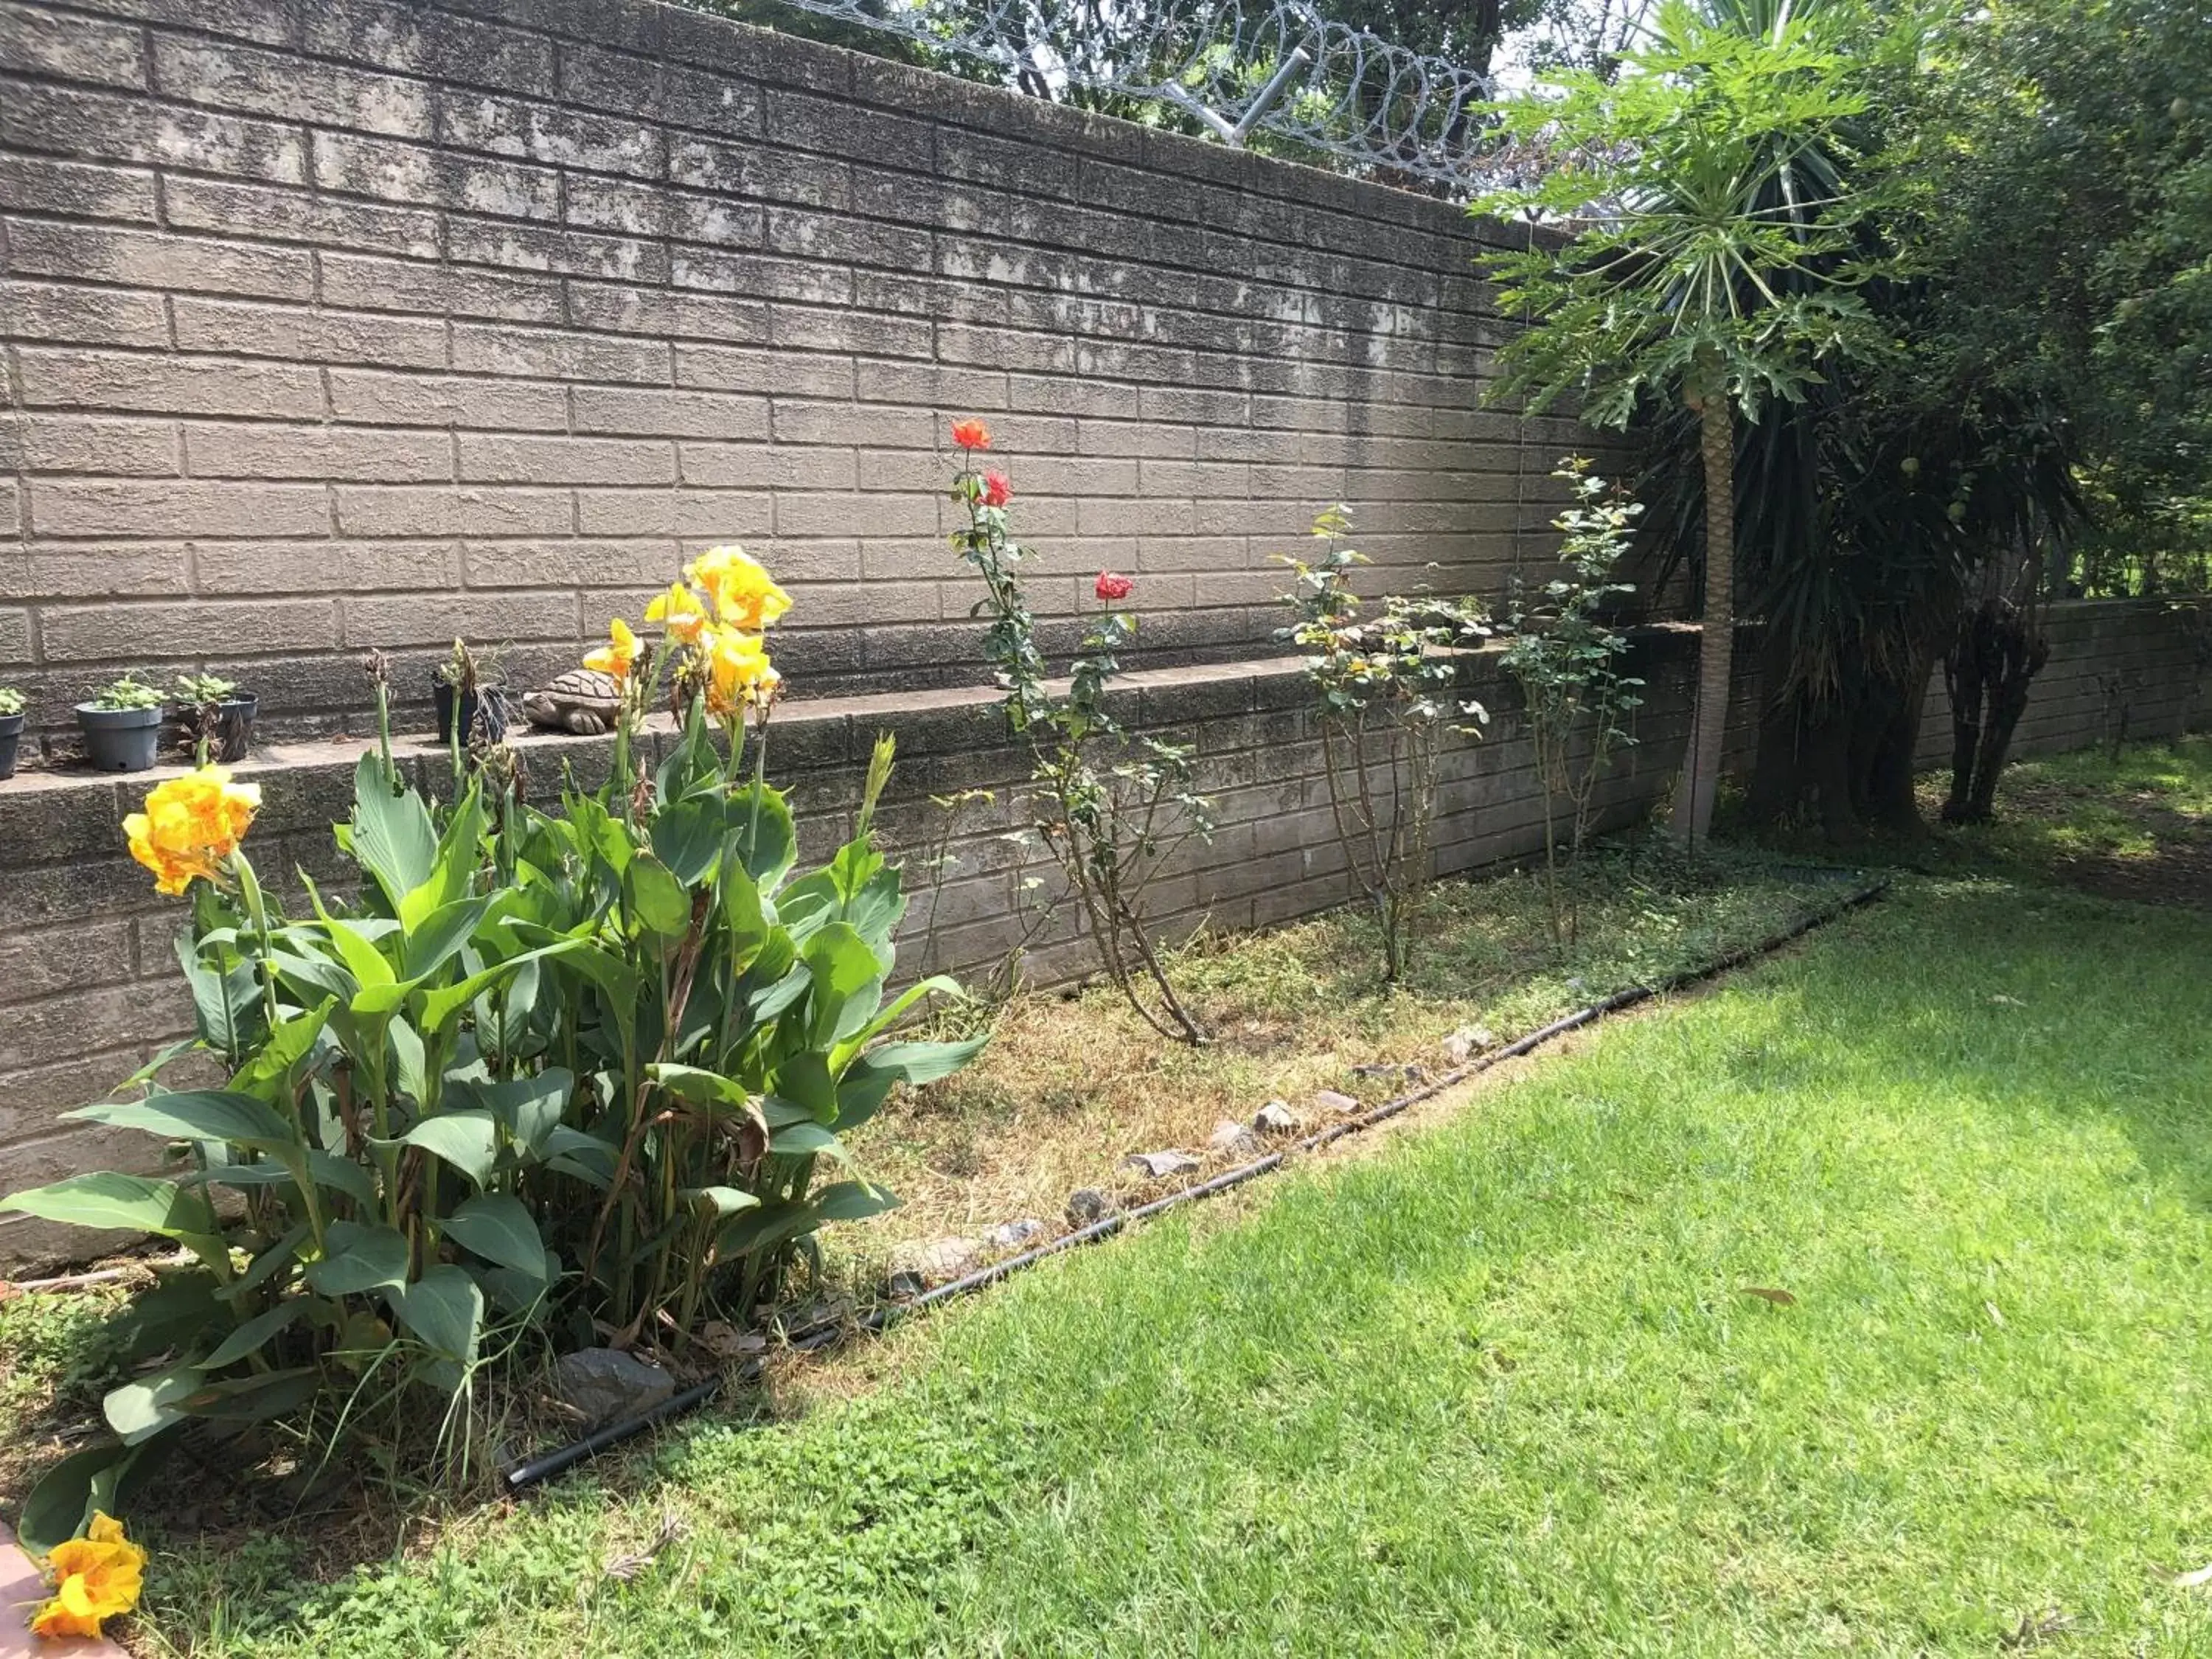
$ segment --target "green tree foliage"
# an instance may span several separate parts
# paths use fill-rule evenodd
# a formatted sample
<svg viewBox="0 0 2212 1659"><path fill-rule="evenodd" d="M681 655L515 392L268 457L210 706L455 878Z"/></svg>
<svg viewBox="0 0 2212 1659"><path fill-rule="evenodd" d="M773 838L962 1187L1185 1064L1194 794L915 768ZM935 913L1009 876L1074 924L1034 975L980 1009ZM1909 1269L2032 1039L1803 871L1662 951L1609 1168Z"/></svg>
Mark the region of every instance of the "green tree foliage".
<svg viewBox="0 0 2212 1659"><path fill-rule="evenodd" d="M2082 545L2081 574L2103 591L2203 590L2212 574L2212 10L2185 0L2002 0L1946 16L1933 75L1900 88L1895 125L1922 192L1928 268L1938 297L1931 320L1958 355L2020 395L2057 401L2074 430L2094 522Z"/></svg>
<svg viewBox="0 0 2212 1659"><path fill-rule="evenodd" d="M1841 166L1867 96L1838 43L1840 7L1776 0L1668 0L1648 40L1630 52L1614 78L1584 70L1556 76L1553 96L1499 103L1493 111L1511 142L1539 153L1548 164L1534 182L1486 194L1474 210L1567 225L1573 239L1491 258L1504 304L1533 319L1503 350L1498 395L1526 393L1538 408L1577 393L1586 420L1624 427L1650 404L1679 405L1696 416L1705 491L1705 631L1695 720L1677 830L1693 848L1710 830L1729 696L1735 606L1734 462L1737 416L1756 422L1771 404L1801 402L1826 362L1869 349L1875 339L1856 289L1876 270L1863 231L1874 204Z"/></svg>

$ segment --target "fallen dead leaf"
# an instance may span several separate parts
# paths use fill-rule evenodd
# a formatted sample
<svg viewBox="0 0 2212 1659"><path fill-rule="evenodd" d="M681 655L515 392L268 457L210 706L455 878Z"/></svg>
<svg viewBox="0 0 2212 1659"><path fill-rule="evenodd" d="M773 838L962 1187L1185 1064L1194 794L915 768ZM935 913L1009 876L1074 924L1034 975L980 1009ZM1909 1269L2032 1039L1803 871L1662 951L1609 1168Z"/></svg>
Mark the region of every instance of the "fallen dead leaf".
<svg viewBox="0 0 2212 1659"><path fill-rule="evenodd" d="M2001 1638L2001 1645L2008 1649L2023 1649L2038 1645L2046 1638L2062 1632L2074 1623L2072 1617L2053 1607L2039 1615L2024 1615L2016 1629Z"/></svg>
<svg viewBox="0 0 2212 1659"><path fill-rule="evenodd" d="M632 1581L653 1560L656 1556L681 1534L683 1528L681 1518L672 1510L664 1510L657 1535L638 1551L618 1556L609 1561L602 1570L605 1577L625 1582Z"/></svg>

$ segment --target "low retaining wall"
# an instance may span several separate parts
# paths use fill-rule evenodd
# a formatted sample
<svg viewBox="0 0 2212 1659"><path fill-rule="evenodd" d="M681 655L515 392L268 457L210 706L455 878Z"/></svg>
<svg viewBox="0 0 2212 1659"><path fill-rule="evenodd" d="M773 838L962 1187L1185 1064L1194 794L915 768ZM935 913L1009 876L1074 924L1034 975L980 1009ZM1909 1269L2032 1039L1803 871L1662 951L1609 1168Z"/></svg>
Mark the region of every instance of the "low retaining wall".
<svg viewBox="0 0 2212 1659"><path fill-rule="evenodd" d="M185 915L126 854L118 825L161 773L126 779L40 772L0 785L0 1192L147 1157L145 1138L58 1124L59 1111L101 1094L191 1024L172 946ZM1028 765L1006 737L994 693L973 688L794 702L780 713L771 734L769 771L793 795L809 855L824 854L847 829L877 732L896 736L901 760L880 820L886 842L910 856L936 842L942 822L929 797L975 787L996 791L994 805L964 819L950 848L959 863L932 902L924 877L902 941L907 964L971 969L995 961L1020 933L1024 914L1018 855L1005 841ZM1201 787L1215 799L1220 825L1211 844L1188 844L1152 894L1157 914L1173 927L1264 927L1341 902L1346 890L1301 673L1294 659L1273 659L1134 673L1124 690L1133 724L1197 741ZM2108 739L2124 707L2130 737L2179 731L2199 698L2200 662L2187 625L2160 604L2130 602L2060 606L2052 617L2053 653L2020 734L2022 754ZM1527 857L1541 848L1541 807L1527 743L1489 652L1470 665L1471 690L1496 716L1486 740L1455 750L1444 766L1437 866L1458 872ZM279 872L343 877L329 824L349 810L358 739L274 748L239 770L263 787L264 805L249 844L264 878L287 886ZM1670 787L1686 728L1696 628L1668 624L1639 633L1638 671L1649 681L1637 736L1600 795L1602 822L1618 826L1648 811ZM609 741L537 736L520 739L532 799L550 797L566 765L588 783L606 765ZM0 1218L0 1272L81 1251L83 1236L13 1216ZM1037 941L1030 969L1045 981L1080 970L1088 948L1063 930ZM1948 714L1939 681L1929 702L1923 756L1931 765L1948 757ZM402 745L406 763L433 791L447 788L444 751L418 741ZM1740 692L1736 732L1751 729Z"/></svg>
<svg viewBox="0 0 2212 1659"><path fill-rule="evenodd" d="M2066 601L2051 606L2045 629L2051 647L2050 660L2036 678L2010 752L2015 759L2120 741L2171 738L2190 730L2212 727L2212 609L2160 599ZM1940 668L1933 678L1921 730L1917 757L1923 768L1948 767L1953 748L1951 714Z"/></svg>
<svg viewBox="0 0 2212 1659"><path fill-rule="evenodd" d="M0 787L0 1193L96 1167L146 1160L146 1138L58 1123L60 1110L101 1095L191 1024L190 1005L173 950L186 916L126 854L118 824L163 771L122 780L63 772L27 775ZM1016 824L1027 755L1008 741L994 693L972 688L793 702L780 712L769 732L769 773L793 794L806 856L823 857L847 832L878 732L896 737L900 760L878 822L885 844L914 861L915 902L902 937L902 966L975 969L1000 960L1029 918L1021 877L1037 872L1002 836ZM1264 927L1340 903L1346 890L1302 672L1295 658L1154 670L1127 676L1122 696L1132 724L1198 744L1200 777L1219 821L1211 843L1188 842L1149 895L1152 912L1172 929ZM1541 847L1541 806L1527 747L1486 652L1469 665L1470 692L1499 711L1488 739L1455 750L1443 768L1438 867L1457 872L1523 856ZM329 827L349 811L353 773L365 743L354 739L277 747L237 769L264 798L247 846L264 881L282 890L301 868L321 882L348 875ZM1686 726L1695 629L1657 628L1643 640L1644 673L1652 682L1639 736L1601 798L1610 823L1641 812L1673 774ZM538 735L519 738L531 799L544 803L558 791L564 766L588 784L604 776L611 741ZM82 1249L82 1236L15 1216L0 1217L0 1273ZM964 815L949 849L958 862L933 898L919 860L943 833L942 812L929 798L979 787L996 792L994 803ZM1034 945L1029 969L1043 983L1081 971L1088 957L1068 915ZM400 744L403 762L431 792L451 793L444 750L412 738Z"/></svg>

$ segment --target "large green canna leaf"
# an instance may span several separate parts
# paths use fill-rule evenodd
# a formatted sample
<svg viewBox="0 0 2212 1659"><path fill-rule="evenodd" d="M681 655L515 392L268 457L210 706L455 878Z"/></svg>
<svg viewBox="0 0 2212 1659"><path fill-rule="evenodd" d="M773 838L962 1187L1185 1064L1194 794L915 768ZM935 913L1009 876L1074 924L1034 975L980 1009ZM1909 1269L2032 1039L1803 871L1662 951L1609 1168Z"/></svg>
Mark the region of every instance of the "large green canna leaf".
<svg viewBox="0 0 2212 1659"><path fill-rule="evenodd" d="M964 1000L964 994L957 981L946 975L934 975L908 988L888 1006L878 1012L861 1028L837 1045L831 1056L831 1069L841 1075L866 1044L894 1027L914 1006L930 994L945 994Z"/></svg>
<svg viewBox="0 0 2212 1659"><path fill-rule="evenodd" d="M204 1382L179 1403L185 1414L232 1423L259 1422L292 1414L313 1399L322 1385L321 1373L311 1366L279 1371L264 1372Z"/></svg>
<svg viewBox="0 0 2212 1659"><path fill-rule="evenodd" d="M403 1015L392 1017L384 1031L392 1063L392 1075L402 1094L419 1103L429 1097L431 1091L428 1052L421 1035Z"/></svg>
<svg viewBox="0 0 2212 1659"><path fill-rule="evenodd" d="M547 1167L605 1190L611 1184L613 1171L619 1157L619 1148L605 1139L566 1125L558 1125L549 1133L543 1150Z"/></svg>
<svg viewBox="0 0 2212 1659"><path fill-rule="evenodd" d="M498 984L530 963L565 955L582 948L585 941L571 939L537 947L483 969L455 984L425 994L419 1008L421 1025L426 1035L440 1034L461 1014L478 994Z"/></svg>
<svg viewBox="0 0 2212 1659"><path fill-rule="evenodd" d="M112 1172L94 1172L0 1198L0 1208L70 1225L152 1233L182 1243L221 1274L228 1274L228 1257L217 1231L216 1218L204 1196L168 1181Z"/></svg>
<svg viewBox="0 0 2212 1659"><path fill-rule="evenodd" d="M94 1103L62 1114L64 1118L137 1129L173 1139L228 1142L264 1151L294 1152L301 1147L295 1128L267 1104L251 1095L225 1091L189 1091L155 1094L143 1101Z"/></svg>
<svg viewBox="0 0 2212 1659"><path fill-rule="evenodd" d="M492 1115L511 1139L529 1149L532 1156L542 1156L546 1139L560 1121L574 1091L574 1078L565 1067L549 1067L544 1072L495 1083L448 1077L450 1097L465 1100Z"/></svg>
<svg viewBox="0 0 2212 1659"><path fill-rule="evenodd" d="M398 1139L431 1152L462 1173L479 1189L487 1184L496 1167L500 1146L499 1125L492 1112L483 1108L439 1112L417 1121Z"/></svg>
<svg viewBox="0 0 2212 1659"><path fill-rule="evenodd" d="M850 923L831 921L805 940L800 954L812 978L809 1037L811 1047L825 1050L863 1029L876 1014L880 1002L884 971L872 949Z"/></svg>
<svg viewBox="0 0 2212 1659"><path fill-rule="evenodd" d="M988 1034L969 1039L937 1042L889 1042L866 1052L858 1063L874 1070L895 1073L902 1081L916 1085L939 1080L968 1066L988 1042Z"/></svg>
<svg viewBox="0 0 2212 1659"><path fill-rule="evenodd" d="M465 1270L451 1263L432 1267L419 1280L386 1293L386 1300L401 1325L433 1352L465 1366L475 1360L485 1303L482 1291Z"/></svg>
<svg viewBox="0 0 2212 1659"><path fill-rule="evenodd" d="M823 1221L860 1221L884 1213L899 1206L900 1200L889 1190L864 1181L852 1180L831 1184L818 1190L810 1200Z"/></svg>
<svg viewBox="0 0 2212 1659"><path fill-rule="evenodd" d="M647 1075L666 1092L686 1102L700 1105L743 1109L750 1094L740 1081L712 1071L687 1065L662 1063L647 1066Z"/></svg>
<svg viewBox="0 0 2212 1659"><path fill-rule="evenodd" d="M747 973L762 957L777 930L777 907L764 899L750 875L735 864L723 872L720 883L721 914L725 932L726 970L738 976Z"/></svg>
<svg viewBox="0 0 2212 1659"><path fill-rule="evenodd" d="M191 1271L165 1274L155 1285L136 1295L109 1321L105 1331L122 1360L134 1364L173 1349L181 1349L235 1318L227 1302L240 1281L226 1285L209 1273Z"/></svg>
<svg viewBox="0 0 2212 1659"><path fill-rule="evenodd" d="M684 886L700 886L710 881L718 866L729 830L726 804L720 797L693 797L667 804L654 814L649 832L653 855Z"/></svg>
<svg viewBox="0 0 2212 1659"><path fill-rule="evenodd" d="M103 1397L102 1410L109 1425L126 1445L137 1445L187 1416L182 1403L202 1386L204 1379L202 1369L195 1364L180 1364L118 1387Z"/></svg>
<svg viewBox="0 0 2212 1659"><path fill-rule="evenodd" d="M838 1092L825 1057L819 1050L808 1048L787 1057L777 1069L771 1079L775 1097L802 1109L807 1117L827 1126L837 1115Z"/></svg>
<svg viewBox="0 0 2212 1659"><path fill-rule="evenodd" d="M254 1097L274 1106L295 1100L300 1069L313 1051L326 1026L336 1000L327 998L314 1007L279 1022L269 1030L261 1047L230 1081L230 1090Z"/></svg>
<svg viewBox="0 0 2212 1659"><path fill-rule="evenodd" d="M307 1172L315 1183L349 1197L364 1207L373 1206L376 1200L374 1177L364 1165L315 1148L306 1153ZM298 1182L295 1170L276 1163L216 1163L186 1178L185 1185L217 1185L244 1190Z"/></svg>
<svg viewBox="0 0 2212 1659"><path fill-rule="evenodd" d="M850 1155L833 1131L824 1125L811 1119L775 1130L770 1139L770 1151L780 1156L826 1156L849 1164Z"/></svg>
<svg viewBox="0 0 2212 1659"><path fill-rule="evenodd" d="M206 961L189 934L180 933L174 939L175 952L193 997L196 1030L211 1049L234 1056L246 1044L259 1023L257 1015L264 989L252 963L242 960L233 963L228 969Z"/></svg>
<svg viewBox="0 0 2212 1659"><path fill-rule="evenodd" d="M479 781L472 779L451 813L436 846L428 871L416 886L395 902L394 910L410 938L435 914L466 899L482 859L482 842L488 819ZM428 972L427 969L410 968L410 973Z"/></svg>
<svg viewBox="0 0 2212 1659"><path fill-rule="evenodd" d="M506 985L479 994L474 1003L474 1018L479 1047L491 1055L514 1056L527 1043L539 1006L543 977L539 961L526 961L510 978Z"/></svg>
<svg viewBox="0 0 2212 1659"><path fill-rule="evenodd" d="M624 904L632 921L645 932L667 939L680 937L689 929L692 915L692 893L667 866L654 859L641 856L633 861L624 877Z"/></svg>
<svg viewBox="0 0 2212 1659"><path fill-rule="evenodd" d="M818 1208L811 1201L766 1203L760 1207L741 1212L724 1225L716 1237L714 1249L717 1258L726 1261L743 1255L769 1249L817 1228L822 1218Z"/></svg>
<svg viewBox="0 0 2212 1659"><path fill-rule="evenodd" d="M130 1495L143 1485L175 1441L158 1437L135 1446L107 1440L70 1454L49 1468L25 1499L15 1522L18 1542L33 1557L45 1557L64 1540L81 1535L96 1510L117 1515L125 1510Z"/></svg>
<svg viewBox="0 0 2212 1659"><path fill-rule="evenodd" d="M219 1370L258 1351L270 1340L311 1310L311 1303L307 1297L289 1297L237 1326L201 1363L208 1371Z"/></svg>
<svg viewBox="0 0 2212 1659"><path fill-rule="evenodd" d="M324 929L339 960L354 982L354 997L396 983L397 973L377 945L378 934L361 921L331 916L324 921ZM380 932L387 934L391 930L388 927Z"/></svg>
<svg viewBox="0 0 2212 1659"><path fill-rule="evenodd" d="M690 1201L702 1214L724 1218L745 1210L759 1207L763 1200L756 1194L725 1185L684 1188L680 1195Z"/></svg>
<svg viewBox="0 0 2212 1659"><path fill-rule="evenodd" d="M303 987L307 995L329 997L343 1004L349 1001L357 990L357 982L342 963L324 954L321 934L302 928L288 930L291 937L281 939L268 958L275 964L281 981L298 993Z"/></svg>
<svg viewBox="0 0 2212 1659"><path fill-rule="evenodd" d="M763 896L774 895L796 861L798 847L795 826L787 798L781 792L767 787L748 785L732 794L728 803L729 823L738 862L746 871Z"/></svg>
<svg viewBox="0 0 2212 1659"><path fill-rule="evenodd" d="M906 908L900 875L865 838L847 842L828 866L793 883L778 896L779 909L795 937L803 940L814 929L830 921L842 921L854 927L876 954L882 971L888 975L896 958L890 938Z"/></svg>
<svg viewBox="0 0 2212 1659"><path fill-rule="evenodd" d="M428 810L411 787L394 795L380 756L373 750L364 753L356 769L352 842L355 856L374 878L393 915L398 915L407 896L430 878L438 852L438 839Z"/></svg>
<svg viewBox="0 0 2212 1659"><path fill-rule="evenodd" d="M487 897L456 899L428 912L418 922L406 929L402 949L401 974L407 979L421 981L435 972L467 945L492 901Z"/></svg>
<svg viewBox="0 0 2212 1659"><path fill-rule="evenodd" d="M494 1264L542 1279L548 1254L529 1209L512 1194L478 1194L462 1202L440 1224L446 1237Z"/></svg>
<svg viewBox="0 0 2212 1659"><path fill-rule="evenodd" d="M323 1295L334 1297L362 1293L404 1284L410 1262L406 1239L392 1227L341 1221L331 1224L325 1234L325 1252L322 1258L308 1265L305 1276L310 1287Z"/></svg>

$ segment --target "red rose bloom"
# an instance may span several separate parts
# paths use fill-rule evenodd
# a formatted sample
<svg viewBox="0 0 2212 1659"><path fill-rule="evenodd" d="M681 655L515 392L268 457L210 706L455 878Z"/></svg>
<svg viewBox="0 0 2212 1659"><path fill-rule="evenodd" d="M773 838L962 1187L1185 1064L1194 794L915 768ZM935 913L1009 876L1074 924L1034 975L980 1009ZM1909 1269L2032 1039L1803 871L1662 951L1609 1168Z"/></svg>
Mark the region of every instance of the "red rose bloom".
<svg viewBox="0 0 2212 1659"><path fill-rule="evenodd" d="M956 422L951 426L951 435L955 444L964 449L975 450L989 448L991 441L988 428L981 421L970 419Z"/></svg>
<svg viewBox="0 0 2212 1659"><path fill-rule="evenodd" d="M1114 602L1126 598L1133 590L1133 581L1130 577L1109 571L1101 571L1095 580L1095 593L1101 601Z"/></svg>
<svg viewBox="0 0 2212 1659"><path fill-rule="evenodd" d="M981 499L985 507L1003 507L1011 499L1012 492L1010 482L1004 474L997 471L989 471L984 475Z"/></svg>

